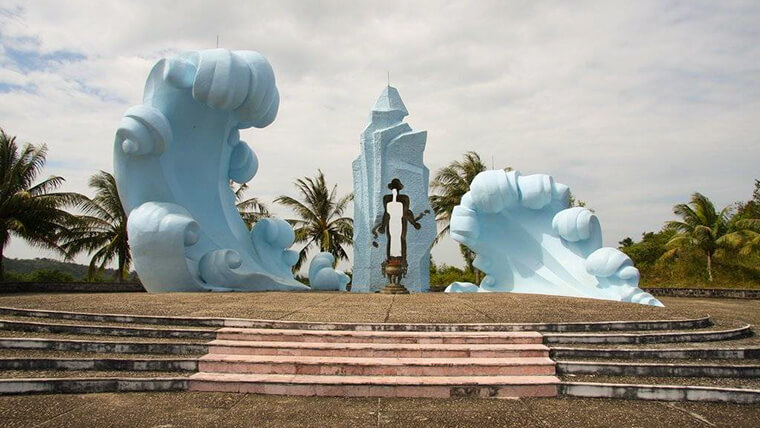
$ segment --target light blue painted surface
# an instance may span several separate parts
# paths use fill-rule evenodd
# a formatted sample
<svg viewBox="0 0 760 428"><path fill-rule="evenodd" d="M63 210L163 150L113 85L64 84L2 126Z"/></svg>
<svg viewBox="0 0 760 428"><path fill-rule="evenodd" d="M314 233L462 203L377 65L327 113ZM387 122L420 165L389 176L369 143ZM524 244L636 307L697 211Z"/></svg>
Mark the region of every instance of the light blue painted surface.
<svg viewBox="0 0 760 428"><path fill-rule="evenodd" d="M335 261L335 257L330 253L326 252L321 252L314 257L311 262L308 273L309 277L309 282L312 290L346 291L346 287L349 281L349 277L344 272L333 269L333 265Z"/></svg>
<svg viewBox="0 0 760 428"><path fill-rule="evenodd" d="M473 181L469 191L453 211L450 225L452 238L468 247L477 254L473 265L486 274L479 287L465 283L452 283L445 292L517 292L603 299L662 306L661 302L638 287L639 273L628 256L614 248L603 248L601 226L595 214L587 209L579 207L569 208L569 187L554 181L551 176L541 174L522 176L516 171L493 170L480 173Z"/></svg>
<svg viewBox="0 0 760 428"><path fill-rule="evenodd" d="M399 178L404 187L401 193L410 196L410 210L416 215L426 210L431 210L428 199L429 170L422 164L427 135L426 131L413 131L411 127L402 121L408 112L396 88L388 86L384 89L372 110L368 124L361 136L360 155L353 163L354 205L354 242L352 292L373 292L382 289L389 282L383 275L381 264L386 258L386 235L379 235L377 248L373 246L371 230L382 218L384 211L382 196L391 192L387 187L393 178ZM430 248L436 234L434 217L431 213L419 220L422 227L418 230L413 227L407 227L407 254L408 272L402 283L411 292L429 291L429 262Z"/></svg>
<svg viewBox="0 0 760 428"><path fill-rule="evenodd" d="M299 254L289 249L294 240L293 230L284 220L261 219L250 232L240 218L229 182L245 183L253 178L258 169L258 159L249 146L239 139L239 130L251 127L263 128L274 121L279 107L279 97L272 68L264 57L256 52L215 49L185 53L159 61L152 70L147 80L142 104L128 109L119 125L114 143L114 170L122 202L128 214L128 230L135 267L145 288L152 292L221 290L309 290L294 279L291 270Z"/></svg>

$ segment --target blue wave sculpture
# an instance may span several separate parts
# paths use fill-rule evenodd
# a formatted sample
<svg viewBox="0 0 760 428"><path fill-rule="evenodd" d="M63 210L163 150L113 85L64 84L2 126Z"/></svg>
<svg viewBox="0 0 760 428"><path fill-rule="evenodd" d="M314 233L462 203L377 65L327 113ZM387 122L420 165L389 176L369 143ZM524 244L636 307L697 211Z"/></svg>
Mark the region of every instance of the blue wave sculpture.
<svg viewBox="0 0 760 428"><path fill-rule="evenodd" d="M638 287L639 273L628 256L615 248L603 248L601 226L595 214L586 208L569 206L569 187L554 181L551 176L540 174L525 176L516 171L493 170L480 173L474 180L458 206L454 208L450 225L452 238L468 247L477 254L473 264L486 274L479 287L469 283L453 283L447 287L446 292L475 292L482 291L528 293L594 298L662 306L661 302Z"/></svg>
<svg viewBox="0 0 760 428"><path fill-rule="evenodd" d="M320 252L311 261L308 273L310 286L312 290L317 290L346 291L347 285L350 280L347 274L341 271L335 270L333 266L335 259L334 255L328 252Z"/></svg>
<svg viewBox="0 0 760 428"><path fill-rule="evenodd" d="M114 146L114 168L121 199L128 216L128 231L135 267L145 288L152 292L221 290L309 290L306 286L295 280L291 271L298 258L298 252L287 249L294 243L294 232L287 222L277 219L261 219L250 232L237 211L229 180L243 184L253 178L258 168L258 159L250 147L240 139L239 130L252 127L263 128L274 121L279 107L279 96L273 71L267 60L257 52L214 49L186 53L160 60L151 70L145 86L143 104L128 109L117 129Z"/></svg>

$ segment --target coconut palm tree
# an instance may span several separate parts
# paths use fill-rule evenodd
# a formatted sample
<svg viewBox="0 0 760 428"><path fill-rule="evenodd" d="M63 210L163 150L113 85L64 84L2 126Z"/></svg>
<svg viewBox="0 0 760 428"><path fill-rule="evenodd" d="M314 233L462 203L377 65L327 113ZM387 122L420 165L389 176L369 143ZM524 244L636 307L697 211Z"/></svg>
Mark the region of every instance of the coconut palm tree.
<svg viewBox="0 0 760 428"><path fill-rule="evenodd" d="M712 266L713 258L717 250L733 248L740 237L739 232L729 233L729 224L732 206L729 206L718 212L709 198L697 192L692 195L689 204L677 204L672 211L682 219L679 221L670 221L666 223L667 227L674 229L678 233L665 245L669 250L661 257L666 258L674 256L681 250L694 249L701 251L706 256L707 269L709 281L713 281Z"/></svg>
<svg viewBox="0 0 760 428"><path fill-rule="evenodd" d="M335 256L336 261L349 259L345 248L351 245L353 237L353 220L349 217L343 216L347 206L353 199L353 193L337 198L337 184L330 189L327 184L323 173L320 169L315 178L307 177L297 179L295 184L301 200L285 195L278 197L275 201L294 211L299 218L287 220L295 227L296 242L305 244L299 255L298 261L294 267L294 271L298 271L305 261L311 248L315 245L321 252L329 252Z"/></svg>
<svg viewBox="0 0 760 428"><path fill-rule="evenodd" d="M245 191L249 188L247 184L241 184L238 188L233 190L235 196L236 206L243 220L248 228L251 229L256 222L262 218L270 217L271 215L266 205L257 198L253 197L243 200ZM230 185L233 185L231 181Z"/></svg>
<svg viewBox="0 0 760 428"><path fill-rule="evenodd" d="M57 176L51 176L34 185L46 162L47 149L45 144L38 146L26 144L19 150L15 137L9 136L0 128L0 281L4 279L3 256L4 250L9 243L12 236L19 237L35 247L55 250L65 256L66 254L59 244L62 235L77 222L77 217L62 208L79 206L84 197L76 193L66 193L52 192L64 182L64 178Z"/></svg>
<svg viewBox="0 0 760 428"><path fill-rule="evenodd" d="M429 199L436 216L436 221L441 229L434 242L434 246L450 232L450 225L451 217L454 207L460 204L461 199L470 189L470 185L475 177L481 172L485 171L487 167L475 151L466 152L462 161L454 161L437 171L431 183L431 188L434 193ZM479 281L479 274L473 266L475 255L469 248L460 244L460 249L468 269L476 274L476 281Z"/></svg>
<svg viewBox="0 0 760 428"><path fill-rule="evenodd" d="M127 226L127 216L121 202L115 180L112 174L104 171L100 171L91 177L88 184L95 190L95 195L92 199L86 198L81 207L83 214L79 216L79 225L71 229L67 235L63 247L71 257L84 251L92 255L88 271L88 279L92 280L97 272L101 271L115 259L117 263L116 279L121 282L127 279L132 260L128 239Z"/></svg>

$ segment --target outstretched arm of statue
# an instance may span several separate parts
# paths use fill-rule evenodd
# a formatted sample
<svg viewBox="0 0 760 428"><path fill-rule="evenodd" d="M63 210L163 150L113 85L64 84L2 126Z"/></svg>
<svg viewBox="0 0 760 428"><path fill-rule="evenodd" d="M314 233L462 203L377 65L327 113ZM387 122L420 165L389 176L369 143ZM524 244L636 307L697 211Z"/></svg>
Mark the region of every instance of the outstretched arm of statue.
<svg viewBox="0 0 760 428"><path fill-rule="evenodd" d="M412 211L407 209L405 213L404 218L412 224L414 228L418 230L421 228L421 224L418 221L426 215L430 213L430 210L426 210L422 212L417 216L415 217Z"/></svg>
<svg viewBox="0 0 760 428"><path fill-rule="evenodd" d="M374 247L378 247L377 238L378 240L378 233L384 234L390 219L390 215L388 213L384 213L382 220L371 230L373 236L373 240L372 244Z"/></svg>

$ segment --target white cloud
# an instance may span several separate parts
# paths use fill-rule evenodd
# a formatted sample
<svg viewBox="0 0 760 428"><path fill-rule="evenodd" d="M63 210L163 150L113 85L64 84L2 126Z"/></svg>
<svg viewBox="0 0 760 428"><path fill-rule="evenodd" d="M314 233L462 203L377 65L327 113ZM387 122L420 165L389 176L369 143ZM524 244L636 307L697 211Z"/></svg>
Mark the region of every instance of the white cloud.
<svg viewBox="0 0 760 428"><path fill-rule="evenodd" d="M699 189L721 205L749 197L760 157L760 34L760 6L755 2L489 2L200 2L8 2L1 15L0 83L22 86L33 84L35 89L0 92L0 126L25 141L49 143L51 165L46 171L67 177L66 190L87 192L86 179L97 169L110 170L113 132L124 109L141 101L142 87L151 65L162 56L181 50L214 47L218 33L223 47L259 50L274 66L282 96L280 115L270 128L242 132L257 153L262 167L249 192L270 201L278 195L293 192L292 180L320 169L345 192L352 190L350 163L358 154L358 136L389 71L411 113L408 120L414 128L429 130L426 164L432 171L474 149L498 167L510 165L526 173L551 173L595 209L603 224L607 244L657 228L670 217L671 207ZM68 52L86 56L82 61L49 61L34 71L16 67L9 48L47 56ZM433 252L437 261L461 264L456 245L447 244ZM38 253L14 239L7 253L10 257L29 257Z"/></svg>

